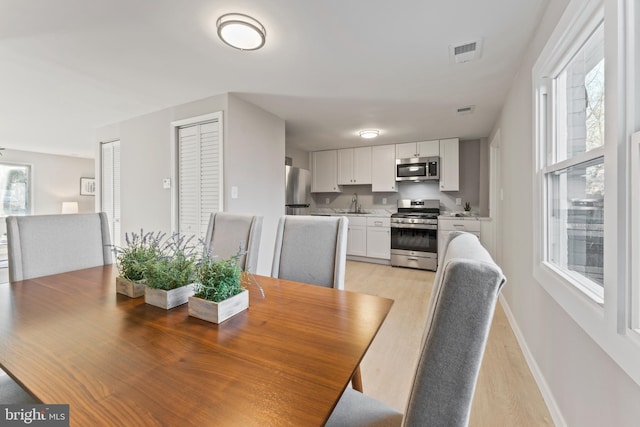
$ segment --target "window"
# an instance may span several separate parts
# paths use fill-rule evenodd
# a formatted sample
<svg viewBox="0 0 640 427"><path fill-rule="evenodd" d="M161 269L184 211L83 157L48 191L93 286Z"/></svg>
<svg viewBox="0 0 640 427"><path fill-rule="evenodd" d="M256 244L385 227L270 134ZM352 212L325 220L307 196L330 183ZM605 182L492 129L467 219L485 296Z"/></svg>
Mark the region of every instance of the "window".
<svg viewBox="0 0 640 427"><path fill-rule="evenodd" d="M605 86L604 63L604 26L601 20L588 36L576 44L576 49L557 63L556 70L550 70L549 77L541 80L540 110L545 117L539 117L542 138L538 141L540 151L545 153L541 163L542 186L541 195L545 202L542 223L547 225L543 239L544 252L543 261L568 281L600 303L604 299L604 205Z"/></svg>
<svg viewBox="0 0 640 427"><path fill-rule="evenodd" d="M0 194L2 201L0 216L19 215L27 215L31 213L31 166L0 163Z"/></svg>

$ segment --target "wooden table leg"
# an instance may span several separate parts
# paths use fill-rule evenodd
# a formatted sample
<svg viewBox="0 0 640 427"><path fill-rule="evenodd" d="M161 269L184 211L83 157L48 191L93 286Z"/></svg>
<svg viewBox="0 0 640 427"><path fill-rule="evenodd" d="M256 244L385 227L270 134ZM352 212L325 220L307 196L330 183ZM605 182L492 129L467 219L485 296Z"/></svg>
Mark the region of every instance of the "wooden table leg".
<svg viewBox="0 0 640 427"><path fill-rule="evenodd" d="M351 379L352 387L356 390L360 392L363 392L362 378L361 373L360 366L358 366Z"/></svg>

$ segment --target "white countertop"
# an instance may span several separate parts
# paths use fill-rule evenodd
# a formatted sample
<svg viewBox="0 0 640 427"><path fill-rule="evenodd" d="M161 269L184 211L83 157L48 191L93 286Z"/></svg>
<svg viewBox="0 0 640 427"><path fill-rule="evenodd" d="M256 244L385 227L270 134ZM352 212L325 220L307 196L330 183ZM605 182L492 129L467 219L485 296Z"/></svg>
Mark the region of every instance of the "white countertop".
<svg viewBox="0 0 640 427"><path fill-rule="evenodd" d="M472 214L467 216L455 216L454 212L449 214L446 214L438 216L439 221L440 220L453 220L476 221L491 221L491 217L482 217L475 215Z"/></svg>
<svg viewBox="0 0 640 427"><path fill-rule="evenodd" d="M377 209L363 209L363 213L348 213L351 212L347 209L318 208L311 212L310 211L310 215L319 215L342 216L361 216L384 217L390 217L395 210Z"/></svg>

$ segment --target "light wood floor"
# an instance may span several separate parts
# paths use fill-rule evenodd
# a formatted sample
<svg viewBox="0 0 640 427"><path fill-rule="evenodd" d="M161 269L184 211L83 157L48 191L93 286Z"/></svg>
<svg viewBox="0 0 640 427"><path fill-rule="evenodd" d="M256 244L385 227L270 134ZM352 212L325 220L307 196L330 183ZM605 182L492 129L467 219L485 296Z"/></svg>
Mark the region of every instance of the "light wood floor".
<svg viewBox="0 0 640 427"><path fill-rule="evenodd" d="M345 289L390 298L395 302L386 320L367 353L361 365L363 384L365 393L380 400L401 411L405 409L418 357L419 345L424 329L427 308L435 273L425 271L348 261L346 270ZM469 426L479 427L514 426L552 426L553 422L502 308L498 303L494 317L476 389Z"/></svg>

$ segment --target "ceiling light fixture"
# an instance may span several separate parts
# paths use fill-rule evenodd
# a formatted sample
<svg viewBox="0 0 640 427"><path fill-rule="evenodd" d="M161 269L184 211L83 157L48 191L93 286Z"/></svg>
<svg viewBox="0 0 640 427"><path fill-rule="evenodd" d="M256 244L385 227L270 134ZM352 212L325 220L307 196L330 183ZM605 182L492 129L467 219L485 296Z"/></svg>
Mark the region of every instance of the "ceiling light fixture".
<svg viewBox="0 0 640 427"><path fill-rule="evenodd" d="M255 19L247 15L236 13L230 13L221 16L216 22L217 32L221 40L226 44L237 49L244 50L256 50L260 48L265 44L266 36L266 31L262 24Z"/></svg>
<svg viewBox="0 0 640 427"><path fill-rule="evenodd" d="M359 135L361 138L368 139L376 138L379 135L380 131L378 130L363 130L359 132Z"/></svg>

